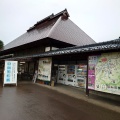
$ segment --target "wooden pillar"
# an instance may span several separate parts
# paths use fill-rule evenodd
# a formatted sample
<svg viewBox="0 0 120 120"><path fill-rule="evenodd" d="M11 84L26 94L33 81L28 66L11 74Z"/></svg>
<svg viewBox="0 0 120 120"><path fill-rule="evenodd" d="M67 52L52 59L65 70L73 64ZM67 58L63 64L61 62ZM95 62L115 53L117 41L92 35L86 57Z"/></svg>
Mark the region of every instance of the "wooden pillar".
<svg viewBox="0 0 120 120"><path fill-rule="evenodd" d="M87 58L87 73L86 86L86 96L89 96L89 92L88 85L88 71L89 59L89 55Z"/></svg>

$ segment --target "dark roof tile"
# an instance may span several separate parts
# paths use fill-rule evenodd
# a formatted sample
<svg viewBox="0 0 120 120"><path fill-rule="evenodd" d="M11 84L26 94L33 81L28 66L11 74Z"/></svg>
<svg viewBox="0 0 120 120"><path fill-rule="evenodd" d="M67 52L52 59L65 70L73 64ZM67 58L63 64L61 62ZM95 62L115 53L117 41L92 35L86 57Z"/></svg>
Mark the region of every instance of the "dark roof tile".
<svg viewBox="0 0 120 120"><path fill-rule="evenodd" d="M50 31L50 30L56 21L57 20L53 20L53 21L48 23L46 27L43 27L36 29L33 30L25 33L19 37L15 39L15 40L9 43L5 46L4 45L4 50L5 50L15 47L26 44L32 42L42 39L47 37L47 36Z"/></svg>
<svg viewBox="0 0 120 120"><path fill-rule="evenodd" d="M90 44L92 44L96 42L91 38L83 31L75 24L69 19L62 19L62 15L57 21L51 30L50 34L48 36L51 38L64 42L79 46Z"/></svg>

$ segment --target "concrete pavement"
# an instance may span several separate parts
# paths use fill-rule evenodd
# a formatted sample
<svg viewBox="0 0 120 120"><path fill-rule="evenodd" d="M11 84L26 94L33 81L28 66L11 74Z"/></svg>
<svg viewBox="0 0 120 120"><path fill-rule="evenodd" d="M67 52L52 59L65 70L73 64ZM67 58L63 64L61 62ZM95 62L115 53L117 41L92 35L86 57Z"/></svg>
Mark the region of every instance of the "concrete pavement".
<svg viewBox="0 0 120 120"><path fill-rule="evenodd" d="M77 88L75 87L69 86L58 84L56 86L52 87L47 85L36 83L37 85L48 88L49 89L55 90L56 91L67 95L75 98L80 99L92 104L105 108L111 110L115 111L119 113L120 113L120 101L116 101L107 99L100 96L94 95L92 92L89 97L87 96L86 95L84 89Z"/></svg>
<svg viewBox="0 0 120 120"><path fill-rule="evenodd" d="M106 109L105 107L101 107L95 103L93 103L93 100L91 103L88 101L95 98L87 98L84 93L84 91L80 91L79 89L72 87L68 86L58 85L56 87L46 86L47 85L34 84L30 82L20 82L22 83L18 83L18 86L12 85L5 85L5 87L0 86L0 120L119 120L120 116L120 113L112 110Z"/></svg>

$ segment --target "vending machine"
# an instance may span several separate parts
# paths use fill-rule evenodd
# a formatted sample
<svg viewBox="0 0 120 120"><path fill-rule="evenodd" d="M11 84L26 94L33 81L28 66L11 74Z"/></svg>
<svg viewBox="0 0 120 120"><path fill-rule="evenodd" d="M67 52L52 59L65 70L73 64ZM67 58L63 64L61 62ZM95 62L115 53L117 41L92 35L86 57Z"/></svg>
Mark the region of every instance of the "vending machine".
<svg viewBox="0 0 120 120"><path fill-rule="evenodd" d="M86 84L87 74L87 65L79 64L81 65L76 65L76 87L86 88Z"/></svg>
<svg viewBox="0 0 120 120"><path fill-rule="evenodd" d="M63 84L65 84L66 80L66 65L59 65L58 68L58 78L57 82Z"/></svg>
<svg viewBox="0 0 120 120"><path fill-rule="evenodd" d="M76 77L75 70L75 65L67 65L67 74L66 83L64 84L68 85L75 86Z"/></svg>

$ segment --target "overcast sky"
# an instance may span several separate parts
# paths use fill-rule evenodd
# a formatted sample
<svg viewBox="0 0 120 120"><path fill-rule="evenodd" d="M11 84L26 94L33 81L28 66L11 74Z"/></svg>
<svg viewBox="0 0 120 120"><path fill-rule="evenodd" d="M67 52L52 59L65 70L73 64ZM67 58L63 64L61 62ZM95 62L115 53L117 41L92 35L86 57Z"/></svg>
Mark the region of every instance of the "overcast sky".
<svg viewBox="0 0 120 120"><path fill-rule="evenodd" d="M32 26L38 21L46 17L52 13L56 14L57 13L65 9L65 7L68 11L70 15L70 19L92 38L97 42L99 42L111 40L118 38L120 35L120 0L0 0L0 40L1 40L6 44L10 42L24 33L25 33L28 28Z"/></svg>

